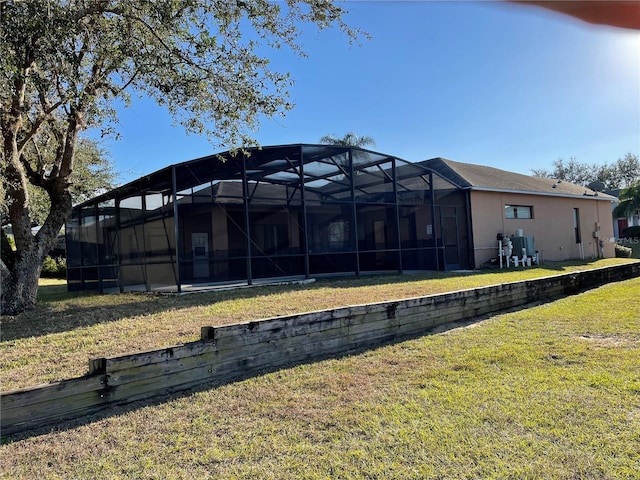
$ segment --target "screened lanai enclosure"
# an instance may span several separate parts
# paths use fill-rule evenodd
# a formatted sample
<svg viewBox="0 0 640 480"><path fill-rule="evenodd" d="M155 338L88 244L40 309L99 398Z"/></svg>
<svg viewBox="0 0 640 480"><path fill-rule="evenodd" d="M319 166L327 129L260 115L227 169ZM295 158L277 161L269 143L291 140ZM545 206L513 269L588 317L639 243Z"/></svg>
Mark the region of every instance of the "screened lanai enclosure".
<svg viewBox="0 0 640 480"><path fill-rule="evenodd" d="M323 275L471 268L470 222L467 193L423 166L391 156L353 147L314 145L289 145L251 149L246 152L224 153L201 158L167 167L75 207L66 227L68 290L130 291L134 290L180 292L206 285L251 284L259 280L279 278L307 278Z"/></svg>

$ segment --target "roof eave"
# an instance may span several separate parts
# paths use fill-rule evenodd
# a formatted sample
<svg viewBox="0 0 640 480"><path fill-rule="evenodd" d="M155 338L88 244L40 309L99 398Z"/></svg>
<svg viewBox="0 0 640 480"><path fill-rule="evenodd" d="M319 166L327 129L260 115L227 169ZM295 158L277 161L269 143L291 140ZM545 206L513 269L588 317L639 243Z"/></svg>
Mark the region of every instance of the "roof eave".
<svg viewBox="0 0 640 480"><path fill-rule="evenodd" d="M503 189L487 187L481 187L474 186L466 188L464 190L493 192L505 193L522 194L542 196L558 197L580 199L585 199L605 201L613 202L616 198L596 195L580 195L564 193L545 192L521 190Z"/></svg>

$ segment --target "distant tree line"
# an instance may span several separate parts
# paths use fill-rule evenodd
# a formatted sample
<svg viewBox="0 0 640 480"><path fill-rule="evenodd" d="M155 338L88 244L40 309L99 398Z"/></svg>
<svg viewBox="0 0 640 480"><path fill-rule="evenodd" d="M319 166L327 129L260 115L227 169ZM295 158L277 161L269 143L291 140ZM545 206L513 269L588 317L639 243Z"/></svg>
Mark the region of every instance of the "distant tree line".
<svg viewBox="0 0 640 480"><path fill-rule="evenodd" d="M576 184L585 186L595 182L602 182L604 185L604 190L613 190L627 188L640 180L640 161L637 154L627 153L624 158L619 159L612 163L594 164L590 164L577 161L575 157L571 157L567 162L563 158L559 158L552 163L553 169L549 170L543 169L533 169L532 172L535 177L554 178Z"/></svg>

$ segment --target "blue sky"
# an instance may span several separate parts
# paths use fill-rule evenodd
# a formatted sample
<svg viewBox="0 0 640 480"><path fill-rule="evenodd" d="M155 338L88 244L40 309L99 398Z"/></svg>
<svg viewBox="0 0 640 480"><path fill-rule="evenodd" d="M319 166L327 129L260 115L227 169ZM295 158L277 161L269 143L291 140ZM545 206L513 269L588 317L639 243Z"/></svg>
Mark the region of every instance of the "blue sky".
<svg viewBox="0 0 640 480"><path fill-rule="evenodd" d="M372 38L352 47L337 29L320 32L311 27L300 40L309 57L304 60L283 52L273 57L273 68L291 72L295 85L290 91L295 107L286 117L263 121L254 138L262 145L316 143L324 134L342 135L349 131L374 137L376 150L414 161L440 156L463 162L478 163L530 175L532 168L550 168L554 159L575 156L580 162L597 163L612 162L630 152L640 155L640 32L603 26L593 26L576 19L535 7L492 2L361 1L345 3L347 24L366 30ZM119 111L121 139L106 141L106 146L123 183L169 165L222 150L196 135L186 135L182 127L173 125L169 113L144 98Z"/></svg>

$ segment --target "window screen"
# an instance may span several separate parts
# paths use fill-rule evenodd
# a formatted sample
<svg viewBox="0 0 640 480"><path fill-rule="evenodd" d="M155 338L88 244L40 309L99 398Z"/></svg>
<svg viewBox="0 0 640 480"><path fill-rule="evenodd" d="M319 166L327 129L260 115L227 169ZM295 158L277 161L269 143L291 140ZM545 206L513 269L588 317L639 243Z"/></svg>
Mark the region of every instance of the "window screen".
<svg viewBox="0 0 640 480"><path fill-rule="evenodd" d="M505 205L505 219L529 219L533 218L533 207L531 206L507 205Z"/></svg>

